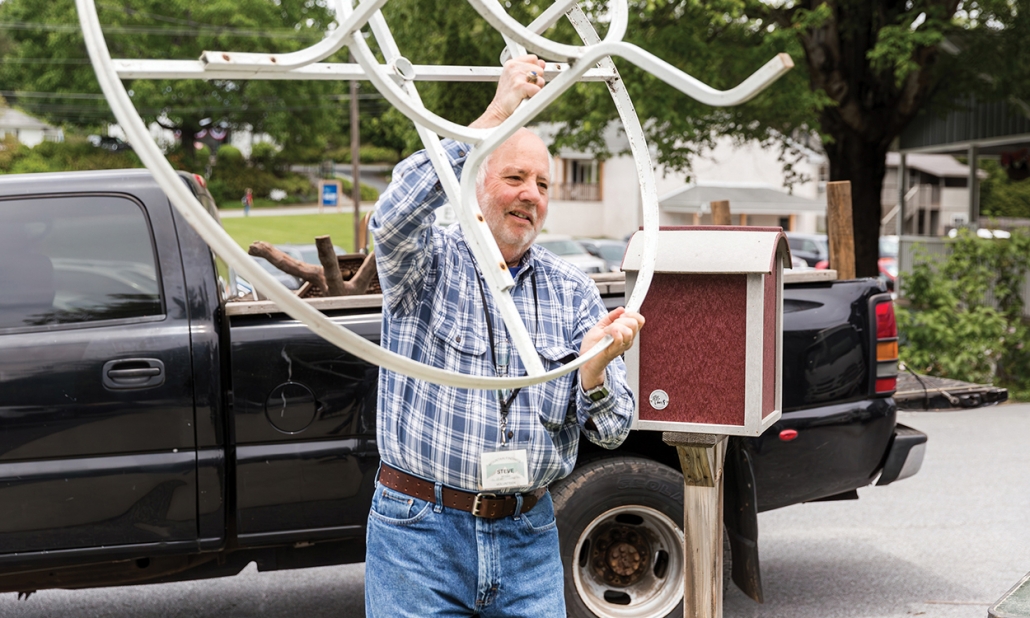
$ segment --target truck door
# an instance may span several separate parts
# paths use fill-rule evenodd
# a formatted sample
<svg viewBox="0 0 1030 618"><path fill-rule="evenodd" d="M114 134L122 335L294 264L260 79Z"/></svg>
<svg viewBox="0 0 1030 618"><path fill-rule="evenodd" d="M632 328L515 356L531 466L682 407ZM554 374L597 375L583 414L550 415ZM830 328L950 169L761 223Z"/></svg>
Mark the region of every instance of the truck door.
<svg viewBox="0 0 1030 618"><path fill-rule="evenodd" d="M181 265L168 203L148 211L140 201L127 195L97 192L26 198L0 198L0 561L33 561L55 551L67 557L161 547L171 551L180 543L197 544L196 447L189 330Z"/></svg>

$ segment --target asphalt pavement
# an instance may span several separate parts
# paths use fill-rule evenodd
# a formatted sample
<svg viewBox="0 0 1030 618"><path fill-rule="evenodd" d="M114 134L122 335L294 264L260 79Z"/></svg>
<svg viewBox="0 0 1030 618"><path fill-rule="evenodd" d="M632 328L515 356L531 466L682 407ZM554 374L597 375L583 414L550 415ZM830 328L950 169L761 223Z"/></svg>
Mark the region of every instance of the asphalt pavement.
<svg viewBox="0 0 1030 618"><path fill-rule="evenodd" d="M923 469L915 476L888 486L860 489L858 501L802 504L759 515L759 543L766 602L759 606L732 587L724 602L724 618L768 617L799 618L984 618L991 604L1030 570L1030 405L1011 404L979 410L899 414L899 420L930 435ZM26 618L66 616L95 618L159 617L233 618L268 616L307 618L363 618L363 565L258 574L253 564L237 577L210 581L77 591L44 590L21 602L12 594L0 594L0 616Z"/></svg>

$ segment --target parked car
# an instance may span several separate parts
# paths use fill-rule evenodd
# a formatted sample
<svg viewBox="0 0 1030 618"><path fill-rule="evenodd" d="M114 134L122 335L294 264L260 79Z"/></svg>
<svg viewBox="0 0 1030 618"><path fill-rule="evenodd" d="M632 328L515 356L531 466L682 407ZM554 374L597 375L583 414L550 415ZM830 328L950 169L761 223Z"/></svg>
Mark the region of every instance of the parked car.
<svg viewBox="0 0 1030 618"><path fill-rule="evenodd" d="M118 137L95 135L89 135L86 140L95 147L114 152L118 152L128 150L132 150L131 145Z"/></svg>
<svg viewBox="0 0 1030 618"><path fill-rule="evenodd" d="M879 237L878 277L884 282L888 289L893 292L896 279L898 275L898 260L899 242L897 236L889 235ZM814 269L825 269L829 268L829 262L828 257L820 260L814 265Z"/></svg>
<svg viewBox="0 0 1030 618"><path fill-rule="evenodd" d="M787 237L792 256L801 258L811 267L816 267L820 261L827 260L829 256L827 235L823 234L809 234L790 232L785 232Z"/></svg>
<svg viewBox="0 0 1030 618"><path fill-rule="evenodd" d="M576 240L590 254L605 261L607 272L620 272L623 259L627 243L619 240L591 238L577 238Z"/></svg>
<svg viewBox="0 0 1030 618"><path fill-rule="evenodd" d="M977 237L985 239L997 238L1000 239L1007 239L1011 237L1011 233L1005 230L984 228L978 228L975 233ZM954 228L948 231L948 238L956 238L958 234L957 228Z"/></svg>
<svg viewBox="0 0 1030 618"><path fill-rule="evenodd" d="M570 236L546 234L542 234L537 237L536 244L550 251L561 258L571 263L587 274L596 274L609 271L605 261L592 255L578 242Z"/></svg>

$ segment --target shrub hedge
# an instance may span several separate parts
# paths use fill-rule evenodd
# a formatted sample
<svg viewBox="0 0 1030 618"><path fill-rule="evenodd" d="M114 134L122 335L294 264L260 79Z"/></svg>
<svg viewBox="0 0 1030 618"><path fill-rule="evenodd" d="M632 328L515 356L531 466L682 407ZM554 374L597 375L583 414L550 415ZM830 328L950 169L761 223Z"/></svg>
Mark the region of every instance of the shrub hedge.
<svg viewBox="0 0 1030 618"><path fill-rule="evenodd" d="M956 239L949 243L950 253L937 262L919 255L911 273L904 275L903 286L906 302L899 304L897 315L900 339L900 358L909 368L920 373L980 383L992 383L1009 389L1011 398L1022 400L1030 399L1030 323L1023 315L1025 304L1020 292L1030 267L1030 232L1016 230L1010 239L981 239L963 229Z"/></svg>

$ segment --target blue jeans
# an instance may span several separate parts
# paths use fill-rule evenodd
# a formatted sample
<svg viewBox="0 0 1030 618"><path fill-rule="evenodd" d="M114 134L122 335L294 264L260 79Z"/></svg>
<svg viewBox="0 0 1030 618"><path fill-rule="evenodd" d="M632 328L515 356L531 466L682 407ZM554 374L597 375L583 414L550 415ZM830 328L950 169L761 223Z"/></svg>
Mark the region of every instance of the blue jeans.
<svg viewBox="0 0 1030 618"><path fill-rule="evenodd" d="M368 521L365 584L366 618L491 617L565 618L563 578L553 506L549 493L545 494L530 512L494 520L473 517L470 513L441 506L441 486L438 482L436 503L413 498L377 484Z"/></svg>

